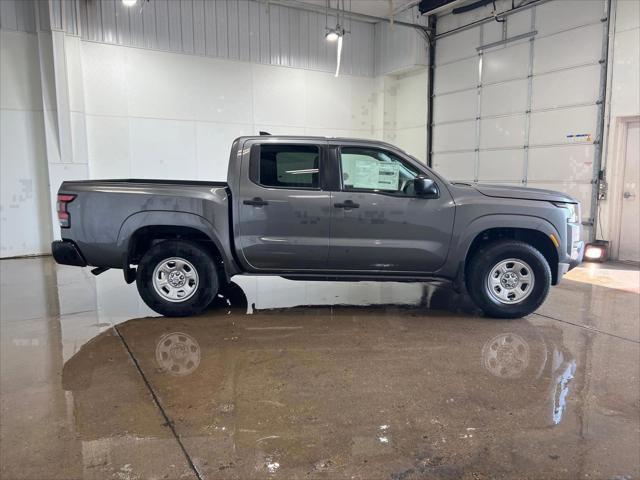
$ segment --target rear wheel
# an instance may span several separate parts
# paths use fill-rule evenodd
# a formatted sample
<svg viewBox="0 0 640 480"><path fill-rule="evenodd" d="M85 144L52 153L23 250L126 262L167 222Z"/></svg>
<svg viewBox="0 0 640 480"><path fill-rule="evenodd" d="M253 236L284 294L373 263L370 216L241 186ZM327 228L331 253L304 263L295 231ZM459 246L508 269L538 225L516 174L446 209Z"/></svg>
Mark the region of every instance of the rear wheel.
<svg viewBox="0 0 640 480"><path fill-rule="evenodd" d="M535 311L545 300L551 284L551 271L547 261L537 249L525 243L512 240L500 240L483 247L473 256L466 269L466 284L468 292L478 307L482 309L487 315L498 318L520 318Z"/></svg>
<svg viewBox="0 0 640 480"><path fill-rule="evenodd" d="M145 302L151 309L165 316L185 316L199 314L209 305L218 292L219 284L215 262L209 253L197 243L183 240L168 240L160 243L151 248L143 257L138 266L136 278L138 291Z"/></svg>

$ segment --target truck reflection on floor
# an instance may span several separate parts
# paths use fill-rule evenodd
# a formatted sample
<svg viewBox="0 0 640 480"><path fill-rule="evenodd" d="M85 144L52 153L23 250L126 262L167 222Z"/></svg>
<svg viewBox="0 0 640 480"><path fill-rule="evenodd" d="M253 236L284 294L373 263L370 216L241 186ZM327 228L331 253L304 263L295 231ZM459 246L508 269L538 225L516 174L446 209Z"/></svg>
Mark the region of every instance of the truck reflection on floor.
<svg viewBox="0 0 640 480"><path fill-rule="evenodd" d="M125 343L187 448L196 452L196 464L201 473L219 478L247 478L278 473L288 478L329 471L329 476L369 478L394 475L451 474L458 477L470 469L489 472L504 468L501 448L513 442L522 443L521 435L561 425L576 366L570 352L563 346L561 329L553 326L538 327L527 321L505 322L399 305L298 307L248 311L243 289L234 284L207 315L188 318L147 318L128 321L95 337L63 366L63 388L71 393L76 431L82 441L86 478L100 478L127 463L135 471L145 459L130 452L145 445L151 451L172 439L122 344ZM169 460L154 454L153 473L170 471ZM448 294L434 291L428 297L431 303Z"/></svg>

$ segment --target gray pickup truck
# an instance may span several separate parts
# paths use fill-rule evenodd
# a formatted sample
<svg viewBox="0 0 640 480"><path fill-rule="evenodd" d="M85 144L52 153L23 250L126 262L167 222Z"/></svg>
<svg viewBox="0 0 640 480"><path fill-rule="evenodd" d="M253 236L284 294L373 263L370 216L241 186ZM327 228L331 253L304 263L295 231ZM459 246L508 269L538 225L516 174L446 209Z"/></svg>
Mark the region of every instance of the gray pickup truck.
<svg viewBox="0 0 640 480"><path fill-rule="evenodd" d="M100 180L63 182L57 197L62 240L52 243L53 258L60 264L96 267L91 271L96 275L110 268L123 269L125 282L136 282L141 297L154 311L167 316L182 316L200 313L226 288L235 274L274 275L297 280L449 281L458 289L466 288L476 305L491 317L518 318L536 310L565 273L582 261L583 243L580 238L580 211L578 201L560 192L524 188L451 183L397 147L377 141L293 136L249 136L236 139L231 146L227 182L152 180Z"/></svg>

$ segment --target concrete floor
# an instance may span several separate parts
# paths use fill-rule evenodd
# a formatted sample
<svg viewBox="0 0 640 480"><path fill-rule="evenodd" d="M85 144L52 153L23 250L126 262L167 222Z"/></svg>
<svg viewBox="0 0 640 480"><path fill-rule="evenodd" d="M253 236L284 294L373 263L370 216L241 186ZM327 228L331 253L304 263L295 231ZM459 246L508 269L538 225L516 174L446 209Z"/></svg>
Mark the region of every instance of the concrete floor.
<svg viewBox="0 0 640 480"><path fill-rule="evenodd" d="M464 297L422 284L292 282L278 278L237 278L240 287L204 316L182 319L152 318L132 285L124 285L120 272L110 271L95 279L87 270L56 266L50 258L1 261L1 479L37 479L320 478L333 479L550 478L631 479L640 477L640 278L638 270L618 265L590 266L574 270L537 313L518 321L483 319Z"/></svg>

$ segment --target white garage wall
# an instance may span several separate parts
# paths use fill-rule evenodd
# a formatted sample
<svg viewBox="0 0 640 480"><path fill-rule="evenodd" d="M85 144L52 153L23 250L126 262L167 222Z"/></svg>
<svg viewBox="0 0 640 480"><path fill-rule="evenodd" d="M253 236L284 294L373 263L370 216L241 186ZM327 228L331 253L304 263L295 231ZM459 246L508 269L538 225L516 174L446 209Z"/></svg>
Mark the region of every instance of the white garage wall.
<svg viewBox="0 0 640 480"><path fill-rule="evenodd" d="M2 41L2 256L48 253L50 240L60 235L55 212L55 197L61 181L88 178L178 178L225 180L230 144L235 137L265 130L275 134L297 134L387 139L425 161L426 71L411 71L424 60L418 35L399 26L385 32L398 41L408 42L413 48L390 61L389 51L380 56L379 77L374 77L374 25L354 21L346 38L341 77L334 79L335 47L323 39L324 15L250 2L221 1L211 10L209 1L147 2L144 8L155 9L154 17L121 7L121 1L109 0L91 3L53 0L46 2L3 0L0 10ZM168 31L151 30L150 18L170 20ZM179 16L163 17L165 5L174 10L180 4ZM204 8L206 18L182 13Z"/></svg>
<svg viewBox="0 0 640 480"><path fill-rule="evenodd" d="M0 233L0 257L48 253L51 236L51 223L49 218L48 181L42 103L39 68L38 41L35 34L1 30L0 35Z"/></svg>
<svg viewBox="0 0 640 480"><path fill-rule="evenodd" d="M428 91L427 68L418 68L413 71L399 75L386 75L381 80L381 87L384 91L383 128L383 140L398 146L426 164L426 144Z"/></svg>
<svg viewBox="0 0 640 480"><path fill-rule="evenodd" d="M615 190L617 179L623 178L622 163L624 159L624 145L620 145L621 139L622 120L640 116L640 3L636 0L619 0L614 5L615 24L610 49L611 56L609 66L611 70L608 94L608 113L607 117L608 129L606 156L603 163L610 189L607 199L601 201L600 216L601 223L596 235L600 239L616 241L620 226L617 221L621 207L621 199L614 196L623 193ZM617 246L613 245L612 251L615 253Z"/></svg>
<svg viewBox="0 0 640 480"><path fill-rule="evenodd" d="M125 177L225 180L230 143L238 136L256 134L261 130L276 134L335 136L383 139L399 146L422 161L426 161L427 74L424 68L397 76L389 75L377 78L344 75L338 77L322 72L183 55L87 42L82 42L82 53L90 175L94 178Z"/></svg>
<svg viewBox="0 0 640 480"><path fill-rule="evenodd" d="M92 178L112 178L123 177L225 180L230 146L233 139L241 135L253 135L262 130L275 134L346 136L365 138L382 137L381 125L377 122L380 96L375 78L344 75L337 78L323 72L217 59L87 42L81 42L89 169Z"/></svg>

